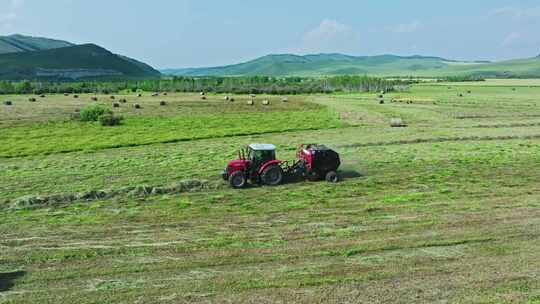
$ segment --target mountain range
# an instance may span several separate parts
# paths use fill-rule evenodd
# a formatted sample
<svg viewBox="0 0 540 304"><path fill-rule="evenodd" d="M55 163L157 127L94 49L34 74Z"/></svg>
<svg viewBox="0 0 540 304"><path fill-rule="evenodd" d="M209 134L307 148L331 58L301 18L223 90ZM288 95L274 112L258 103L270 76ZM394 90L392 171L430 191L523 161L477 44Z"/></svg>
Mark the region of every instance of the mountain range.
<svg viewBox="0 0 540 304"><path fill-rule="evenodd" d="M156 78L161 76L160 72L148 65L131 58L115 54L95 44L86 44L78 45L65 41L46 38L17 35L0 36L0 79L18 80L23 79L37 79L66 80L106 78L111 79Z"/></svg>
<svg viewBox="0 0 540 304"><path fill-rule="evenodd" d="M126 79L159 78L162 74L180 76L273 76L277 77L300 76L309 77L347 75L365 75L387 77L434 77L457 76L496 77L527 77L536 78L540 77L540 56L532 58L493 62L485 61L463 61L431 56L404 56L390 55L368 56L353 56L335 53L306 55L280 54L264 56L244 63L215 67L176 69L165 69L160 72L146 64L131 58L113 53L100 46L93 44L83 44L79 45L66 41L47 38L18 35L0 36L0 79L18 80L23 79L70 80L89 79Z"/></svg>
<svg viewBox="0 0 540 304"><path fill-rule="evenodd" d="M287 76L321 76L344 75L365 75L391 77L396 76L438 77L447 76L509 77L540 77L540 57L495 62L483 61L461 61L429 56L402 56L390 55L368 56L352 56L340 54L324 54L306 55L280 54L278 55L269 55L250 61L238 64L216 67L203 68L171 69L161 70L163 74L179 76L243 76L258 75L282 77Z"/></svg>

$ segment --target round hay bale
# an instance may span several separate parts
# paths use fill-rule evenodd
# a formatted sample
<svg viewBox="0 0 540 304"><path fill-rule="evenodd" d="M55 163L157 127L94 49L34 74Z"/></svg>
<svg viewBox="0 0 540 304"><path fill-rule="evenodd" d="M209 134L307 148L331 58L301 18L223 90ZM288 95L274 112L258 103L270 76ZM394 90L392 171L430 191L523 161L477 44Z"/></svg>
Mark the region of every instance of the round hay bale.
<svg viewBox="0 0 540 304"><path fill-rule="evenodd" d="M113 104L113 108L119 108L120 106L120 104L116 102L114 103Z"/></svg>
<svg viewBox="0 0 540 304"><path fill-rule="evenodd" d="M115 98L115 96L110 96L110 99L114 100Z"/></svg>
<svg viewBox="0 0 540 304"><path fill-rule="evenodd" d="M457 95L459 96L457 97L461 97L465 96L461 93Z"/></svg>
<svg viewBox="0 0 540 304"><path fill-rule="evenodd" d="M287 97L283 97L282 100L282 102L288 102L289 101Z"/></svg>
<svg viewBox="0 0 540 304"><path fill-rule="evenodd" d="M9 106L13 105L12 101L4 101L4 105Z"/></svg>
<svg viewBox="0 0 540 304"><path fill-rule="evenodd" d="M169 93L166 92L162 93L164 96L167 96L168 94Z"/></svg>
<svg viewBox="0 0 540 304"><path fill-rule="evenodd" d="M39 96L42 98L45 98L47 96L43 94Z"/></svg>
<svg viewBox="0 0 540 304"><path fill-rule="evenodd" d="M472 91L470 90L467 91L468 94L472 94Z"/></svg>
<svg viewBox="0 0 540 304"><path fill-rule="evenodd" d="M138 97L142 97L143 95L142 94L138 94Z"/></svg>
<svg viewBox="0 0 540 304"><path fill-rule="evenodd" d="M141 109L141 106L139 104L135 104L133 105L135 109Z"/></svg>
<svg viewBox="0 0 540 304"><path fill-rule="evenodd" d="M248 100L247 103L247 105L249 105L253 106L254 104L254 100Z"/></svg>
<svg viewBox="0 0 540 304"><path fill-rule="evenodd" d="M73 95L74 100L75 99L79 98L79 96L77 95Z"/></svg>
<svg viewBox="0 0 540 304"><path fill-rule="evenodd" d="M229 96L225 96L224 99L225 101L229 101L230 99L230 97Z"/></svg>
<svg viewBox="0 0 540 304"><path fill-rule="evenodd" d="M28 98L29 102L36 102L37 101L36 98L29 98L29 100Z"/></svg>
<svg viewBox="0 0 540 304"><path fill-rule="evenodd" d="M390 126L393 127L397 128L398 127L405 127L407 126L404 121L400 118L391 118L390 122Z"/></svg>
<svg viewBox="0 0 540 304"><path fill-rule="evenodd" d="M120 99L120 102L123 103L127 103L127 100L125 99Z"/></svg>
<svg viewBox="0 0 540 304"><path fill-rule="evenodd" d="M384 98L383 100L382 98L379 102L379 104L385 104Z"/></svg>
<svg viewBox="0 0 540 304"><path fill-rule="evenodd" d="M167 105L166 101L161 101L160 104L160 106L166 106Z"/></svg>
<svg viewBox="0 0 540 304"><path fill-rule="evenodd" d="M268 106L269 104L270 106L270 101L267 99L266 99L262 101L262 105Z"/></svg>
<svg viewBox="0 0 540 304"><path fill-rule="evenodd" d="M75 111L75 112L70 114L70 119L73 120L80 120L81 118L80 111Z"/></svg>
<svg viewBox="0 0 540 304"><path fill-rule="evenodd" d="M92 99L90 100L94 101L98 101L98 98L94 96L90 98Z"/></svg>
<svg viewBox="0 0 540 304"><path fill-rule="evenodd" d="M205 92L201 91L200 94L200 96L204 96L207 94Z"/></svg>
<svg viewBox="0 0 540 304"><path fill-rule="evenodd" d="M236 100L234 98L230 98L230 102L234 102Z"/></svg>
<svg viewBox="0 0 540 304"><path fill-rule="evenodd" d="M156 93L152 94L152 97L158 97L159 95L159 93Z"/></svg>
<svg viewBox="0 0 540 304"><path fill-rule="evenodd" d="M207 99L206 96L202 95L201 98L202 100L206 100Z"/></svg>
<svg viewBox="0 0 540 304"><path fill-rule="evenodd" d="M70 95L68 93L64 93L64 97L65 95L66 97Z"/></svg>

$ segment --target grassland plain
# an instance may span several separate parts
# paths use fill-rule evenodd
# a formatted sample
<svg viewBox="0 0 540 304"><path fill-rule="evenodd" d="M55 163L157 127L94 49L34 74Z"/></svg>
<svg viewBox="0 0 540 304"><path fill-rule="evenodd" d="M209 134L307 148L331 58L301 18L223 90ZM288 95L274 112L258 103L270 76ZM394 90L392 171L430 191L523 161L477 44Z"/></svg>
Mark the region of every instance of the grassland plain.
<svg viewBox="0 0 540 304"><path fill-rule="evenodd" d="M164 185L184 179L208 180L219 184L217 173L238 147L253 141L276 143L280 158L293 159L296 144L306 142L323 142L337 149L343 157L342 182L335 185L323 183L291 183L275 188L253 187L239 192L224 186L200 192L135 197L120 196L105 200L45 206L34 209L9 209L7 201L0 212L0 302L80 303L277 302L329 303L336 302L381 302L540 303L540 138L540 88L527 86L514 90L507 86L444 86L427 84L412 87L410 92L388 94L384 106L371 94L300 96L288 104L276 102L270 107L244 107L244 102L224 104L221 96L211 96L204 102L196 95L172 94L166 97L172 106L166 111L153 104L160 99L142 97L142 110L125 109L126 125L104 131L129 134L158 125L192 134L217 134L213 137L190 137L184 141L164 143L159 128L153 129L154 141L148 143L132 137L133 145L110 148L101 128L81 125L93 146L72 152L28 146L23 135L44 127L71 132L64 121L73 110L73 99L51 96L30 115L22 109L0 109L0 120L11 135L0 136L0 202L26 195L49 194L142 185ZM185 123L199 117L211 117L216 112L229 119L226 137L209 121L192 131ZM389 128L390 117L403 117L409 128ZM15 96L15 106L28 107L27 96ZM22 120L14 121L8 111L19 111ZM150 125L138 124L139 120L152 120ZM300 121L302 115L311 115L309 121ZM249 133L236 133L243 126ZM65 138L78 138L78 131Z"/></svg>

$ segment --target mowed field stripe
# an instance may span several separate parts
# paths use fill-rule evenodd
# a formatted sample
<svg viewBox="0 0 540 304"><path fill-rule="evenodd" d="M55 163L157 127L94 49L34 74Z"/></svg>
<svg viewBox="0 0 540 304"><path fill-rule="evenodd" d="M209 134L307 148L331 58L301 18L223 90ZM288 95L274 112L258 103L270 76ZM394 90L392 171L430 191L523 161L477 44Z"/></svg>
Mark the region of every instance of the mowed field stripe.
<svg viewBox="0 0 540 304"><path fill-rule="evenodd" d="M338 145L335 147L342 148L350 148L365 147L380 146L403 145L413 144L432 143L448 142L471 141L492 141L515 140L533 140L540 139L540 134L536 134L534 135L521 135L523 136L516 135L494 136L473 136L451 137L427 138L422 138L407 140L402 140L382 142L362 143L354 143L350 144Z"/></svg>

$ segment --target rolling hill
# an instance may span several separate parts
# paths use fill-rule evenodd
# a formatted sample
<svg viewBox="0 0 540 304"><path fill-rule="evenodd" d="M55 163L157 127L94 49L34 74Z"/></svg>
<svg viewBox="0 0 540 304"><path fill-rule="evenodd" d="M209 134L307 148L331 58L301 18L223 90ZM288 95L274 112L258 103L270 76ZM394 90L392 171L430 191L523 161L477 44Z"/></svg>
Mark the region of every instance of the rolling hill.
<svg viewBox="0 0 540 304"><path fill-rule="evenodd" d="M26 36L15 34L16 35L4 36L0 36L0 54L23 52L34 51L38 51L59 48L73 46L75 45L71 43L66 41L46 38Z"/></svg>
<svg viewBox="0 0 540 304"><path fill-rule="evenodd" d="M131 58L115 54L95 44L89 44L77 45L64 41L18 35L0 37L0 79L18 80L23 79L31 79L72 80L90 78L111 78L120 79L143 78L153 78L160 77L161 73L148 65Z"/></svg>
<svg viewBox="0 0 540 304"><path fill-rule="evenodd" d="M512 76L531 77L540 77L540 57L499 62L477 61L466 62L428 56L401 56L391 55L369 56L352 56L340 54L293 55L289 54L280 55L269 55L248 62L232 65L218 67L202 68L174 69L162 70L164 74L179 76L245 76L254 75L277 76L311 76L344 75L401 76L435 77L440 76L463 76L468 75L492 77Z"/></svg>

